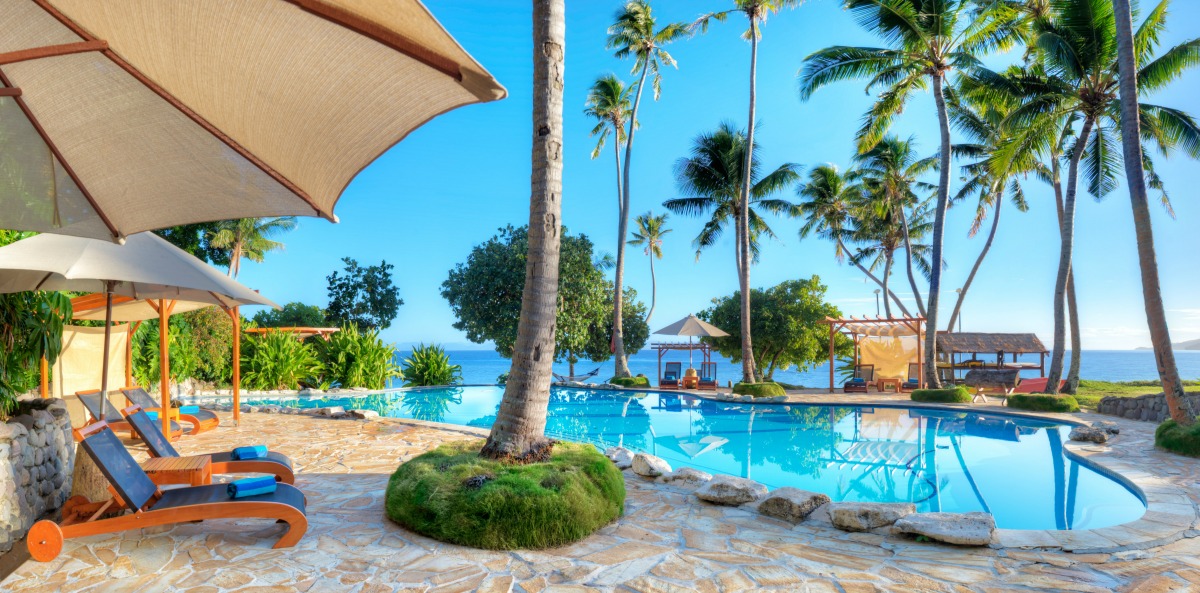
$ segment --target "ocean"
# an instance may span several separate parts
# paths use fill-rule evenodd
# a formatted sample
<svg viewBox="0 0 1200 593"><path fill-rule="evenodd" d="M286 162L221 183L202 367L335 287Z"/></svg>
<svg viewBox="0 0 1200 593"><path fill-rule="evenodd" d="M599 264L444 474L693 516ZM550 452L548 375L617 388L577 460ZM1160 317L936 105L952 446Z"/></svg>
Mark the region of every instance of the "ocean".
<svg viewBox="0 0 1200 593"><path fill-rule="evenodd" d="M1081 364L1081 378L1086 379L1112 381L1157 380L1157 373L1152 350L1109 351L1084 350ZM448 351L452 363L461 365L464 384L493 384L499 375L509 371L511 361L490 350ZM829 374L827 362L803 371L794 369L776 371L773 379L786 383L818 388L828 386ZM647 349L630 357L630 367L633 374L645 374L655 384L657 375L657 352ZM1183 379L1200 379L1200 351L1177 351L1175 356ZM717 378L721 386L740 379L740 364L735 364L714 352L713 359L717 364ZM602 370L590 382L603 382L612 376L613 364L612 360L602 363L583 361L576 364L576 373L584 374L598 367ZM664 362L675 361L687 362L686 353L672 352L664 357ZM555 362L554 373L568 374L568 364ZM1037 357L1021 357L1022 361L1037 362ZM693 367L699 368L700 359L697 352ZM1031 377L1036 375L1026 372L1022 376ZM995 357L980 356L985 361ZM408 355L406 351L399 354L402 358ZM1069 365L1070 353L1065 364Z"/></svg>

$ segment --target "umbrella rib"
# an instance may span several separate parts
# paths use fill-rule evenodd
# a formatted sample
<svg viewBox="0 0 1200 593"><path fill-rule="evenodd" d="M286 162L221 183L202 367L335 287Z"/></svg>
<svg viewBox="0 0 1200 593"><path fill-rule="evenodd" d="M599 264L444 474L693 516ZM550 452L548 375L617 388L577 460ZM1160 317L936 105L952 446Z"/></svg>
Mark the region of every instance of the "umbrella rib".
<svg viewBox="0 0 1200 593"><path fill-rule="evenodd" d="M103 51L108 49L108 42L101 40L91 40L82 42L53 45L8 52L0 53L0 65L4 65L31 60L95 51Z"/></svg>
<svg viewBox="0 0 1200 593"><path fill-rule="evenodd" d="M120 240L122 236L110 219L96 201L89 190L85 186L55 144L49 137L40 123L29 108L21 96L14 96L13 99L50 150L68 175L79 189L110 232L114 240ZM5 74L0 69L0 83L7 87L14 86Z"/></svg>
<svg viewBox="0 0 1200 593"><path fill-rule="evenodd" d="M165 101L277 182L312 207L317 216L336 222L336 218L333 214L322 209L306 191L264 162L199 114L195 112L124 59L111 49L107 49L100 52L107 58ZM96 41L95 37L45 0L34 0L37 5L86 41Z"/></svg>

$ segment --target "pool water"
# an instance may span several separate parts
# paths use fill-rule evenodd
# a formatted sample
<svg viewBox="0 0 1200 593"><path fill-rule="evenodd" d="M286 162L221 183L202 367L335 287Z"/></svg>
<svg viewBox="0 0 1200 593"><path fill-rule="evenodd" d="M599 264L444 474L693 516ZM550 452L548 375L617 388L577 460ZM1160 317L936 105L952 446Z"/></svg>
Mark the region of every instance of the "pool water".
<svg viewBox="0 0 1200 593"><path fill-rule="evenodd" d="M912 502L923 512L991 512L1002 529L1091 529L1134 521L1146 511L1142 499L1124 485L1065 452L1063 444L1071 427L1050 422L1000 415L886 407L738 404L706 400L682 393L631 393L554 388L551 392L546 433L554 438L591 443L601 448L618 445L659 456L676 468L686 466L708 472L751 478L773 488L789 486L825 493L835 501ZM306 407L342 405L348 409L373 409L382 415L488 428L493 424L504 389L492 386L417 389L334 400L290 400L279 404Z"/></svg>

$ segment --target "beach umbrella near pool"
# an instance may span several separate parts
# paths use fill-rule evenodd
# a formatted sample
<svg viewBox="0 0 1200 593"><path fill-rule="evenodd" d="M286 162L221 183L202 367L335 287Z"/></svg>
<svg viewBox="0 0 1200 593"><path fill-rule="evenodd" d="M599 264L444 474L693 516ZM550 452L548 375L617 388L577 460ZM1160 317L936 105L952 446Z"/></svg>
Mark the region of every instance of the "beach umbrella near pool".
<svg viewBox="0 0 1200 593"><path fill-rule="evenodd" d="M34 236L0 248L0 293L46 290L66 290L104 293L105 297L105 330L101 388L103 395L108 393L108 360L114 296L158 302L156 308L162 327L166 327L167 319L178 302L214 304L236 312L238 305L251 304L279 307L271 301L152 233L131 235L123 245L104 240L48 234ZM170 416L164 411L170 409L169 378L164 354L162 376L163 433L170 435ZM167 345L165 331L160 337L160 347L165 355ZM104 417L108 397L101 397L101 413Z"/></svg>
<svg viewBox="0 0 1200 593"><path fill-rule="evenodd" d="M119 240L139 232L215 220L293 215L316 216L335 221L334 207L349 182L373 160L431 118L464 105L502 99L507 91L475 61L417 0L220 0L192 1L0 0L0 224L0 228Z"/></svg>
<svg viewBox="0 0 1200 593"><path fill-rule="evenodd" d="M698 318L692 314L653 333L660 335L689 336L689 369L692 365L692 352L691 347L693 337L726 337L730 334Z"/></svg>

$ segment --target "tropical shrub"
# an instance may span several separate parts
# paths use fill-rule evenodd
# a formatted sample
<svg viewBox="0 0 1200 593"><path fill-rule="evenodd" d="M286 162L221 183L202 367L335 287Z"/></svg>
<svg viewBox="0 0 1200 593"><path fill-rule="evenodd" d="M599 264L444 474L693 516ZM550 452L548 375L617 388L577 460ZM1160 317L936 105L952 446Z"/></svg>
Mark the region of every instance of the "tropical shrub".
<svg viewBox="0 0 1200 593"><path fill-rule="evenodd" d="M242 349L242 384L246 389L267 390L285 390L298 389L302 385L317 385L322 372L322 366L313 347L288 333L273 331L244 341Z"/></svg>
<svg viewBox="0 0 1200 593"><path fill-rule="evenodd" d="M734 385L732 389L732 393L743 395L750 395L756 397L773 397L786 395L784 388L777 383L771 382L748 383L744 382L739 382Z"/></svg>
<svg viewBox="0 0 1200 593"><path fill-rule="evenodd" d="M1031 394L1013 394L1008 396L1007 405L1012 408L1035 411L1068 413L1081 411L1079 405L1074 397L1065 395Z"/></svg>
<svg viewBox="0 0 1200 593"><path fill-rule="evenodd" d="M1155 431L1155 446L1179 454L1194 457L1200 457L1200 421L1189 426L1181 426L1171 419L1167 419Z"/></svg>
<svg viewBox="0 0 1200 593"><path fill-rule="evenodd" d="M206 382L221 385L229 385L232 377L232 355L233 321L229 314L219 307L208 307L180 315L189 330L196 355L194 378Z"/></svg>
<svg viewBox="0 0 1200 593"><path fill-rule="evenodd" d="M621 387L633 388L650 387L650 383L647 377L640 375L641 376L627 377L613 377L608 380L608 383L623 386Z"/></svg>
<svg viewBox="0 0 1200 593"><path fill-rule="evenodd" d="M390 519L411 530L442 541L485 549L538 549L564 545L582 539L622 515L626 493L622 472L591 445L556 442L547 461L524 464L514 464L480 458L481 441L467 441L444 445L401 465L389 480L385 500L385 512Z"/></svg>
<svg viewBox="0 0 1200 593"><path fill-rule="evenodd" d="M192 334L193 328L182 316L170 318L168 324L168 351L170 380L177 382L195 377L197 370L201 365L201 355ZM133 376L140 386L159 385L161 376L159 320L153 319L141 323L133 337Z"/></svg>
<svg viewBox="0 0 1200 593"><path fill-rule="evenodd" d="M395 347L382 341L375 330L360 331L357 326L348 323L326 340L314 340L315 350L324 371L323 380L328 384L343 387L364 387L370 389L385 389L389 379L402 377L401 369L395 362Z"/></svg>
<svg viewBox="0 0 1200 593"><path fill-rule="evenodd" d="M25 292L0 295L0 418L4 418L15 409L17 396L36 387L39 381L40 360L44 357L52 364L61 352L63 326L70 320L72 312L69 298L61 293L41 293ZM0 231L0 245L15 239L18 235L7 231Z"/></svg>
<svg viewBox="0 0 1200 593"><path fill-rule="evenodd" d="M496 381L498 385L506 385L509 377L510 372L504 372L498 376Z"/></svg>
<svg viewBox="0 0 1200 593"><path fill-rule="evenodd" d="M426 345L421 344L413 348L409 357L403 361L403 367L402 374L405 386L432 386L457 384L461 382L461 365L451 364L448 354L439 346L435 344Z"/></svg>
<svg viewBox="0 0 1200 593"><path fill-rule="evenodd" d="M973 398L970 392L965 387L959 386L941 389L918 389L913 391L911 395L912 401L934 403L971 403Z"/></svg>

